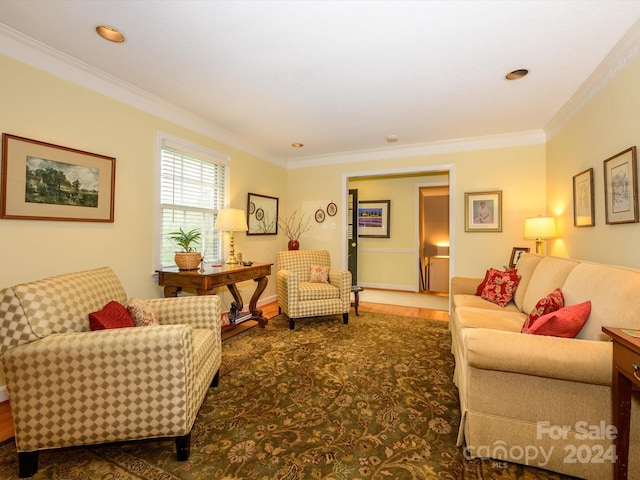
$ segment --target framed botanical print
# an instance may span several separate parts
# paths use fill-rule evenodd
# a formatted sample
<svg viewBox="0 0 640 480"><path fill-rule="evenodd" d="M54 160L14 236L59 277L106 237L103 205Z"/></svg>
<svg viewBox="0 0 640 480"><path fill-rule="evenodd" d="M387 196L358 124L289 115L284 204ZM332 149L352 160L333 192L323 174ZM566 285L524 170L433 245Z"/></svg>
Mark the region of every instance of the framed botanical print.
<svg viewBox="0 0 640 480"><path fill-rule="evenodd" d="M604 160L605 204L606 224L635 223L639 221L638 210L638 189L636 147L634 146Z"/></svg>
<svg viewBox="0 0 640 480"><path fill-rule="evenodd" d="M573 197L574 219L574 226L579 227L588 227L595 226L594 191L593 168L589 168L573 177Z"/></svg>

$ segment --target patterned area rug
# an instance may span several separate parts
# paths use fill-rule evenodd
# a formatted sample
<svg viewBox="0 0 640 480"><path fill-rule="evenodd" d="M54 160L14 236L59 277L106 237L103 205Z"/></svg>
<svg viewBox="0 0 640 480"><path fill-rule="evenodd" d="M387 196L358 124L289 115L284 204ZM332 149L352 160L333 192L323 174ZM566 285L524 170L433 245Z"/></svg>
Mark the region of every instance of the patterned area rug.
<svg viewBox="0 0 640 480"><path fill-rule="evenodd" d="M456 388L452 384L453 362L447 323L363 312L359 317L351 316L349 325L343 325L340 316L302 320L296 323L296 330L290 331L285 317L273 318L266 329L255 328L224 342L220 387L211 389L198 415L192 434L191 456L187 462L176 462L173 440L134 442L40 452L40 471L33 479L99 480L252 479L266 480L449 479L556 479L569 478L539 470L506 463L465 459L455 443L460 414ZM12 440L0 444L0 479L17 479L17 457Z"/></svg>

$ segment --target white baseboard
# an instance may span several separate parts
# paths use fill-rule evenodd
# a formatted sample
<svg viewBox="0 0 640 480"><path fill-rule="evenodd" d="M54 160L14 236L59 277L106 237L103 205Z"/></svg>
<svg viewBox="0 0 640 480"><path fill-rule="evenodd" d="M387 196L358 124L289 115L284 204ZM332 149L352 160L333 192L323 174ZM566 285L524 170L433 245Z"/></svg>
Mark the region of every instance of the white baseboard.
<svg viewBox="0 0 640 480"><path fill-rule="evenodd" d="M277 302L277 295L272 295L272 296L259 299L257 303L257 306L261 306L267 304L275 302Z"/></svg>

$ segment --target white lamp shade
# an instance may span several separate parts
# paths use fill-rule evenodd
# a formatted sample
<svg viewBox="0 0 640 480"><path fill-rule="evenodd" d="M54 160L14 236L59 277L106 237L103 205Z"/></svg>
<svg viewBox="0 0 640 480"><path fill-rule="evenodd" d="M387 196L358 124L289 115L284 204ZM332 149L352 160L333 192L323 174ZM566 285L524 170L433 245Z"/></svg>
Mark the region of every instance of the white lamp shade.
<svg viewBox="0 0 640 480"><path fill-rule="evenodd" d="M247 231L248 229L246 218L243 210L229 208L231 209L222 209L218 211L218 213L215 224L214 229L220 231Z"/></svg>
<svg viewBox="0 0 640 480"><path fill-rule="evenodd" d="M539 216L537 217L525 218L524 231L524 239L547 239L557 237L555 222L554 217L545 217Z"/></svg>

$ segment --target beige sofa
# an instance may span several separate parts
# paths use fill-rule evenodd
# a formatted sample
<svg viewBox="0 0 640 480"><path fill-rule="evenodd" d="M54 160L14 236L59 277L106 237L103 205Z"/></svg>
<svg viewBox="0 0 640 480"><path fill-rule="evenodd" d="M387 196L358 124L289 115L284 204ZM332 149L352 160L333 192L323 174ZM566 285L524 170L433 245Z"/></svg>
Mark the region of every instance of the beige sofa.
<svg viewBox="0 0 640 480"><path fill-rule="evenodd" d="M88 313L101 310L111 300L127 305L125 291L113 271L107 267L57 276L0 290L0 350L14 422L20 477L33 476L38 470L38 450L90 444L161 437L175 437L178 461L189 458L190 434L197 413L211 384L216 385L221 359L220 298L213 296L150 299L146 302L159 316L159 325L91 331Z"/></svg>
<svg viewBox="0 0 640 480"><path fill-rule="evenodd" d="M451 319L452 351L455 358L454 381L459 390L461 414L458 442L468 457L490 457L538 467L582 478L602 480L613 478L614 436L607 427L612 425L612 342L601 330L602 326L640 329L640 271L618 267L526 253L517 263L517 272L521 278L513 299L506 307L500 307L474 294L482 279L453 277L451 287ZM524 320L539 300L559 286L562 290L567 306L591 300L591 315L576 338L563 338L520 333ZM629 478L640 478L640 404L634 397L632 413Z"/></svg>

